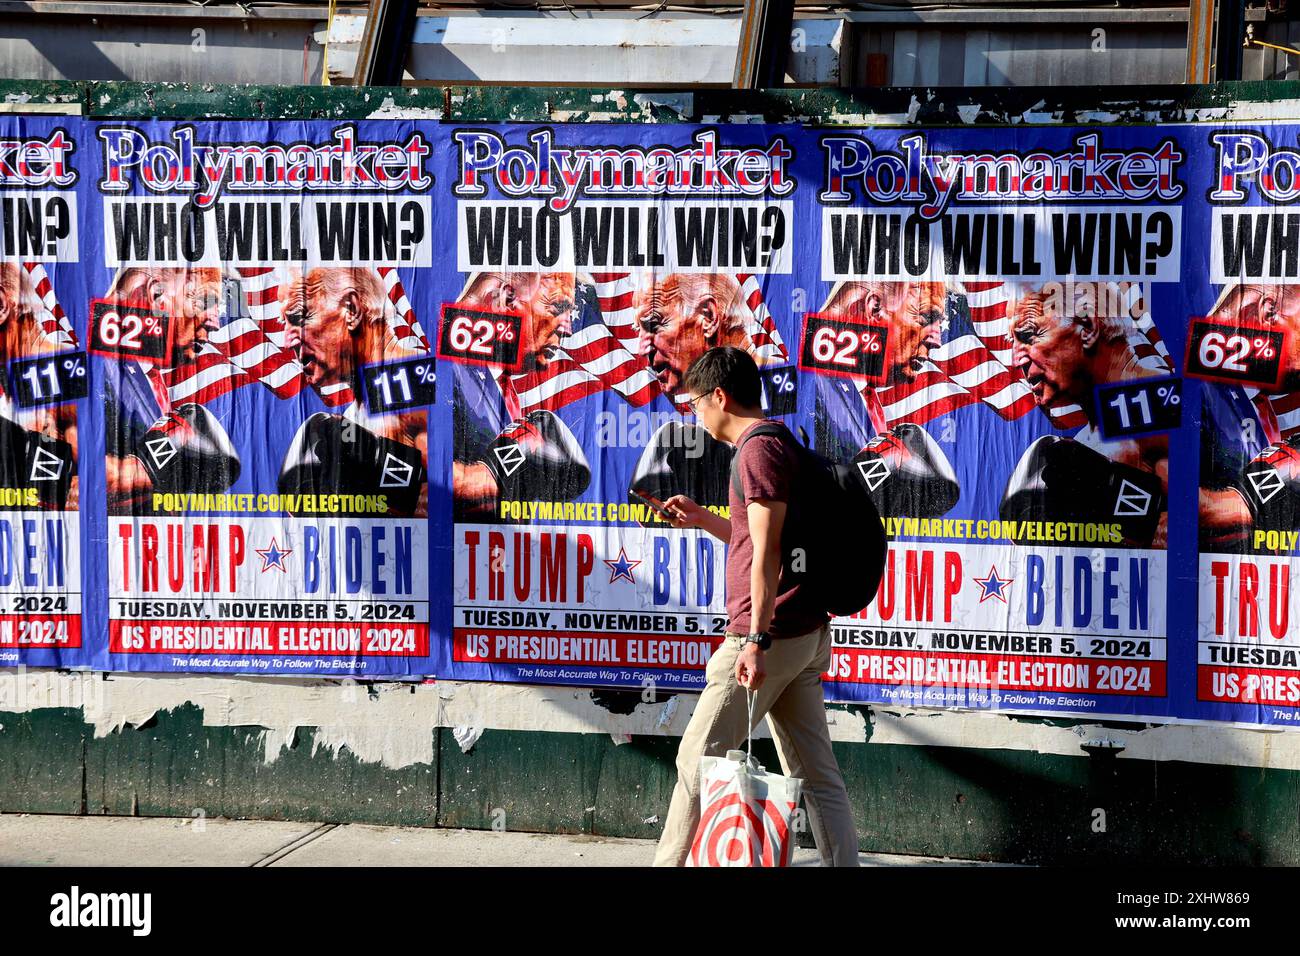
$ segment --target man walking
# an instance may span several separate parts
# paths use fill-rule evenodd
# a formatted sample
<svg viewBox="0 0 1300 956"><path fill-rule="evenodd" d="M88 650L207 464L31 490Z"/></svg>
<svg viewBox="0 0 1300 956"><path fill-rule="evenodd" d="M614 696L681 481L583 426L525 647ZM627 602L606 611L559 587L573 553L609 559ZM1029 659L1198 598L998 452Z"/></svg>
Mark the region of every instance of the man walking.
<svg viewBox="0 0 1300 956"><path fill-rule="evenodd" d="M699 527L729 544L726 568L729 626L723 644L714 652L706 671L707 683L682 739L677 758L678 778L655 860L657 866L684 865L700 818L699 758L706 755L721 755L740 746L749 732L747 694L755 693L754 720L768 714L782 768L787 775L803 778L806 810L817 846L825 865L857 866L858 840L845 787L831 748L820 677L830 664L829 617L805 588L781 579L783 525L797 520L801 487L798 456L792 435L758 434L745 441L735 460L743 497L731 486L729 522L682 495L672 497L665 503L680 528ZM765 420L760 408L760 379L754 360L740 348L721 347L708 350L689 367L684 382L696 418L715 439L739 446L746 433Z"/></svg>

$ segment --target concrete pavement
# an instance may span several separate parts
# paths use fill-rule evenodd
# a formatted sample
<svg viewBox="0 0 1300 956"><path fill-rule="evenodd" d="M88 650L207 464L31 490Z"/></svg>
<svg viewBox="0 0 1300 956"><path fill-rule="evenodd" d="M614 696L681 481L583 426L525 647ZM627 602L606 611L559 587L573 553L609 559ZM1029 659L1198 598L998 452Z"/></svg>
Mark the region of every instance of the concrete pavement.
<svg viewBox="0 0 1300 956"><path fill-rule="evenodd" d="M647 867L653 858L654 841L587 836L418 828L238 820L0 814L0 866L522 866ZM943 859L862 853L864 866L950 866L989 865ZM818 859L814 850L798 849L794 866L817 866Z"/></svg>

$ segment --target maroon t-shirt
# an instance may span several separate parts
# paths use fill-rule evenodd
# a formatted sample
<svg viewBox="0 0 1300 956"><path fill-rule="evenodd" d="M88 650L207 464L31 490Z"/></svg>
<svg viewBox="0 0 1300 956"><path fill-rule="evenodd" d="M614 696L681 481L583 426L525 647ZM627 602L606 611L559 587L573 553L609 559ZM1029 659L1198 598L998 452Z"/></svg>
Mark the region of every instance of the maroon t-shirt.
<svg viewBox="0 0 1300 956"><path fill-rule="evenodd" d="M729 490L731 535L726 564L727 608L730 619L728 631L742 634L752 632L751 570L754 553L746 509L750 501L759 499L787 502L786 524L791 521L791 508L797 511L800 483L798 455L793 446L794 437L762 434L751 438L739 450L736 466L744 492L743 499L738 496L733 483ZM773 639L797 637L827 624L829 616L811 600L805 587L781 580L778 585L773 618L768 628Z"/></svg>

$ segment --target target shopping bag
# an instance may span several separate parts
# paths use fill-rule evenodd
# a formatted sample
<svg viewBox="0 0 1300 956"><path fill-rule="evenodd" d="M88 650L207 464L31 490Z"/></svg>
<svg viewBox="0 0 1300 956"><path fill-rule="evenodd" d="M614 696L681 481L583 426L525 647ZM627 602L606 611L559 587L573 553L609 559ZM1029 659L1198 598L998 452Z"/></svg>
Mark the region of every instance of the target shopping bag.
<svg viewBox="0 0 1300 956"><path fill-rule="evenodd" d="M732 750L724 757L702 757L700 763L701 787L701 817L687 865L705 867L768 867L789 865L793 845L791 822L801 794L802 780L769 773L744 751Z"/></svg>

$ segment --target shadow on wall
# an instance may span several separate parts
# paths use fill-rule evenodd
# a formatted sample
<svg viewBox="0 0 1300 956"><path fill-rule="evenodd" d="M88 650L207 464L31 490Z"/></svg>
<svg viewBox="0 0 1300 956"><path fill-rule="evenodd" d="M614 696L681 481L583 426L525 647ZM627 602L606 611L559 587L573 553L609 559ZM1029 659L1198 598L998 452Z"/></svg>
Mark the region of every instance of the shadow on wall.
<svg viewBox="0 0 1300 956"><path fill-rule="evenodd" d="M1112 753L1074 756L1007 750L974 750L928 745L835 745L853 799L865 850L1057 865L1093 865L1140 862L1145 865L1295 865L1300 859L1300 776L1299 772L1176 761L1136 760Z"/></svg>

